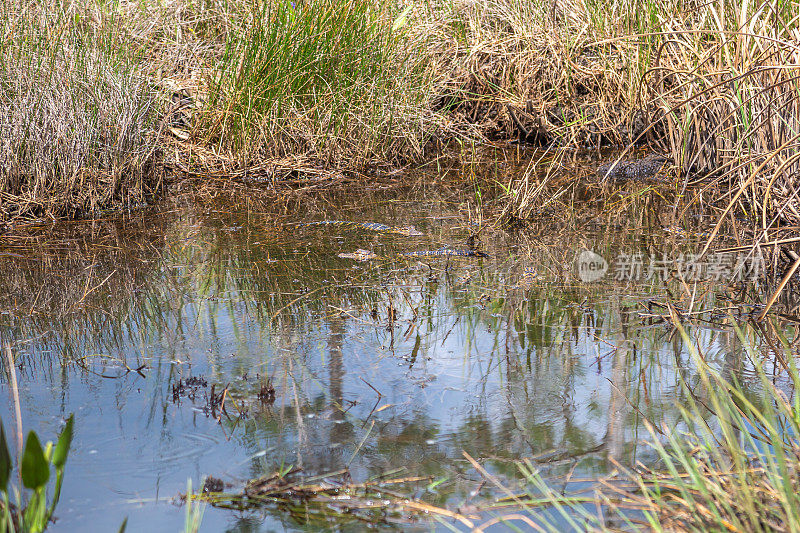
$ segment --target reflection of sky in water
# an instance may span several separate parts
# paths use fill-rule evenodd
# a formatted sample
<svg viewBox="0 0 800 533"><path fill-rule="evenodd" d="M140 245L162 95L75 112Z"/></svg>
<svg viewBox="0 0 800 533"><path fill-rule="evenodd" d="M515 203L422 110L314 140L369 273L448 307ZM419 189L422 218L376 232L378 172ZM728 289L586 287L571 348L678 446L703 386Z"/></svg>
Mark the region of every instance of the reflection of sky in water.
<svg viewBox="0 0 800 533"><path fill-rule="evenodd" d="M555 457L554 472L573 467L575 476L604 473L606 454L628 463L649 453L635 444L648 433L632 405L658 423L675 424L683 394L676 370L679 366L690 385L697 382L689 354L664 325L642 321L639 297L651 289L614 287L599 285L577 291L546 283L526 289L500 286L497 280L515 277L490 261L483 262L484 279L459 287L439 270L435 283L429 268L388 262L360 265L335 259L335 252L356 246L378 248L388 239L370 234L330 238L323 231L291 238L322 239L317 250L299 241L275 241L240 220L236 232L221 232L215 223L202 228L202 219L176 223L157 257L145 261L148 281L137 279L137 289L98 297L80 315L62 329L41 330L34 326L3 326L17 344L24 427L52 440L63 416L76 412L76 437L54 531L79 529L91 523L95 530L115 530L128 515L130 529L180 530L184 511L170 503L190 477L196 486L208 474L233 482L270 472L282 464L301 464L311 475L350 466L356 480L404 466L410 475L448 476L437 501L458 505L479 482L460 454L465 449L499 475L514 475L513 460L522 457ZM173 405L171 386L181 378L200 375L220 387L230 384L233 397L253 399L259 385L255 374L271 376L279 397L271 408L250 400L250 417L218 424L186 399ZM749 378L732 332L689 328L713 367ZM69 348L76 358L105 353L134 367L147 360L145 378L128 372L112 360L86 359L90 373L73 365L61 366L58 356ZM208 509L203 525L209 530L248 526L233 513ZM261 518L266 529L296 526L278 511ZM7 431L13 431L12 409L6 401L0 411ZM481 274L480 264L453 264L453 279L468 269ZM387 331L387 306L398 309L393 331ZM302 259L315 253L328 258L306 266ZM502 243L491 244L496 256L509 256ZM270 291L275 287L288 295L280 299ZM433 240L455 238L443 232ZM397 237L388 247L405 244ZM123 375L114 380L99 375Z"/></svg>

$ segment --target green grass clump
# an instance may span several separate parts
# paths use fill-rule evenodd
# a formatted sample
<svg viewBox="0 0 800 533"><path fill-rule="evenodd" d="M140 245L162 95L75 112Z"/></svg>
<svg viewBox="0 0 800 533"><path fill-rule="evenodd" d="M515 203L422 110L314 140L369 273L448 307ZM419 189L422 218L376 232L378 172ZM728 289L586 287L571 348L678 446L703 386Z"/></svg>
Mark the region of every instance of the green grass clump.
<svg viewBox="0 0 800 533"><path fill-rule="evenodd" d="M203 128L207 137L230 152L254 156L277 156L300 153L315 156L329 162L344 160L356 165L377 159L391 160L420 151L418 131L427 113L420 113L424 98L425 71L410 57L402 16L397 16L370 0L324 0L312 3L268 2L254 9L247 21L228 35L223 53L215 65L209 84L209 95Z"/></svg>
<svg viewBox="0 0 800 533"><path fill-rule="evenodd" d="M665 466L658 471L643 472L637 479L643 500L649 508L646 514L651 526L658 530L775 531L796 531L800 529L800 396L800 377L787 344L784 352L775 354L775 361L790 362L784 368L790 380L791 400L765 373L759 356L740 328L734 326L740 341L747 348L764 392L758 399L749 394L732 378L726 378L708 367L681 325L676 322L676 326L689 347L694 361L701 371L703 393L694 392L689 398L695 398L682 414L689 430L668 432L666 444L654 438L654 447Z"/></svg>

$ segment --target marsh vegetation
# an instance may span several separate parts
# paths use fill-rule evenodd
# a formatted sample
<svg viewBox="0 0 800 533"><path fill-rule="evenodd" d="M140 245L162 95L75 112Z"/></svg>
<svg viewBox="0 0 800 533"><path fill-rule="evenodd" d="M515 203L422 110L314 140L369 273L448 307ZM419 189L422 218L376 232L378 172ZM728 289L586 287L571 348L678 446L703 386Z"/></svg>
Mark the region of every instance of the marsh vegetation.
<svg viewBox="0 0 800 533"><path fill-rule="evenodd" d="M141 2L14 1L3 4L2 70L4 74L2 176L5 221L21 216L72 216L121 205L138 205L160 192L164 176L261 179L274 185L283 178L353 175L422 162L455 141L463 144L514 138L543 147L567 149L646 144L667 154L681 179L711 176L731 193L727 202L766 228L798 216L791 180L798 170L798 15L796 2L701 3L683 0L666 2L620 1L609 4L586 1L413 2L409 4L377 4L369 1L265 2L250 0ZM509 187L510 214L525 219L542 202L541 187L526 176ZM558 170L558 157L543 164Z"/></svg>
<svg viewBox="0 0 800 533"><path fill-rule="evenodd" d="M797 1L751 2L532 0L374 2L370 0L197 0L137 1L11 0L0 8L0 342L14 363L3 360L3 384L22 411L0 410L4 427L53 435L74 411L76 437L68 470L44 449L37 464L57 466L64 527L80 527L88 516L107 529L142 528L157 520L178 528L430 527L483 530L500 524L542 529L797 530L798 484L797 298L800 138L800 6ZM5 524L33 520L43 530L53 512L46 479L28 496L3 503ZM586 251L610 275L588 283L576 263ZM689 278L677 262L704 263L707 274ZM185 519L164 501L162 487L186 507ZM645 258L635 270L620 271L620 258ZM738 268L753 261L764 267L745 279Z"/></svg>

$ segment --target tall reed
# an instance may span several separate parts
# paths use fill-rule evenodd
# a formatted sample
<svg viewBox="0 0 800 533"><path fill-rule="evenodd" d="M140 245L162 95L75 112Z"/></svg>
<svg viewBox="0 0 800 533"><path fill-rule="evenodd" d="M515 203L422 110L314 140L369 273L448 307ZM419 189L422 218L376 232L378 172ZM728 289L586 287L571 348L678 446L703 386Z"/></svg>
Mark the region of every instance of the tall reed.
<svg viewBox="0 0 800 533"><path fill-rule="evenodd" d="M663 43L643 84L643 101L652 115L659 145L673 155L675 162L684 174L710 175L735 192L726 207L757 221L763 229L782 221L800 222L800 202L794 182L800 171L800 78L800 2L748 2L737 3L709 3L697 8L696 15L683 24L660 13L659 23L663 30Z"/></svg>
<svg viewBox="0 0 800 533"><path fill-rule="evenodd" d="M495 0L491 2L427 2L418 30L428 34L437 53L437 91L440 105L456 116L480 124L486 134L516 130L524 140L548 146L630 146L644 142L669 154L682 177L712 176L737 195L729 207L760 221L762 228L781 220L800 221L800 204L793 182L800 169L800 79L796 74L800 61L800 15L798 2L697 2L693 0L622 0L610 3L587 0L560 0L554 3ZM510 192L511 214L524 216L531 211L531 195L541 193L539 186L524 178Z"/></svg>

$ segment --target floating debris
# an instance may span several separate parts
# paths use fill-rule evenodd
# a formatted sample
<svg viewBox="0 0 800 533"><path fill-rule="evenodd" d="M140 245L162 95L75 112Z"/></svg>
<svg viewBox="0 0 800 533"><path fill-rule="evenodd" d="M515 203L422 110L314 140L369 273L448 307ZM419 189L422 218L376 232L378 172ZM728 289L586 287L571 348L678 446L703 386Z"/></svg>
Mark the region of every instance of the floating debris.
<svg viewBox="0 0 800 533"><path fill-rule="evenodd" d="M177 403L184 397L194 401L199 390L207 387L209 385L203 376L191 376L185 379L181 379L176 383L172 385L172 395L173 403Z"/></svg>
<svg viewBox="0 0 800 533"><path fill-rule="evenodd" d="M269 379L268 379L266 384L262 384L259 392L257 396L259 400L263 403L270 404L274 403L276 398L276 392L274 387Z"/></svg>
<svg viewBox="0 0 800 533"><path fill-rule="evenodd" d="M203 494L215 493L219 493L225 490L226 485L224 481L220 479L213 476L208 476L204 481L202 490Z"/></svg>
<svg viewBox="0 0 800 533"><path fill-rule="evenodd" d="M179 404L182 398L187 398L194 404L193 408L220 421L223 414L229 419L242 419L247 417L254 405L268 406L273 404L278 396L270 378L265 379L257 373L254 379L259 389L250 392L235 388L231 389L231 383L224 386L213 384L209 387L208 381L202 376L194 376L180 380L172 386L172 399L174 404ZM242 377L242 381L246 383L250 381L245 373ZM233 411L228 411L229 406L233 406Z"/></svg>
<svg viewBox="0 0 800 533"><path fill-rule="evenodd" d="M348 519L373 525L386 524L396 525L413 523L419 519L433 515L455 520L472 529L477 516L460 514L399 493L402 487L432 481L433 476L420 476L372 480L359 483L353 482L348 469L300 479L301 468L291 466L285 470L250 480L238 492L224 493L225 483L211 476L207 478L202 493L181 496L184 501L203 501L220 508L243 510L254 510L272 506L278 506L288 511L297 522L308 525L319 525L330 522L338 525Z"/></svg>

